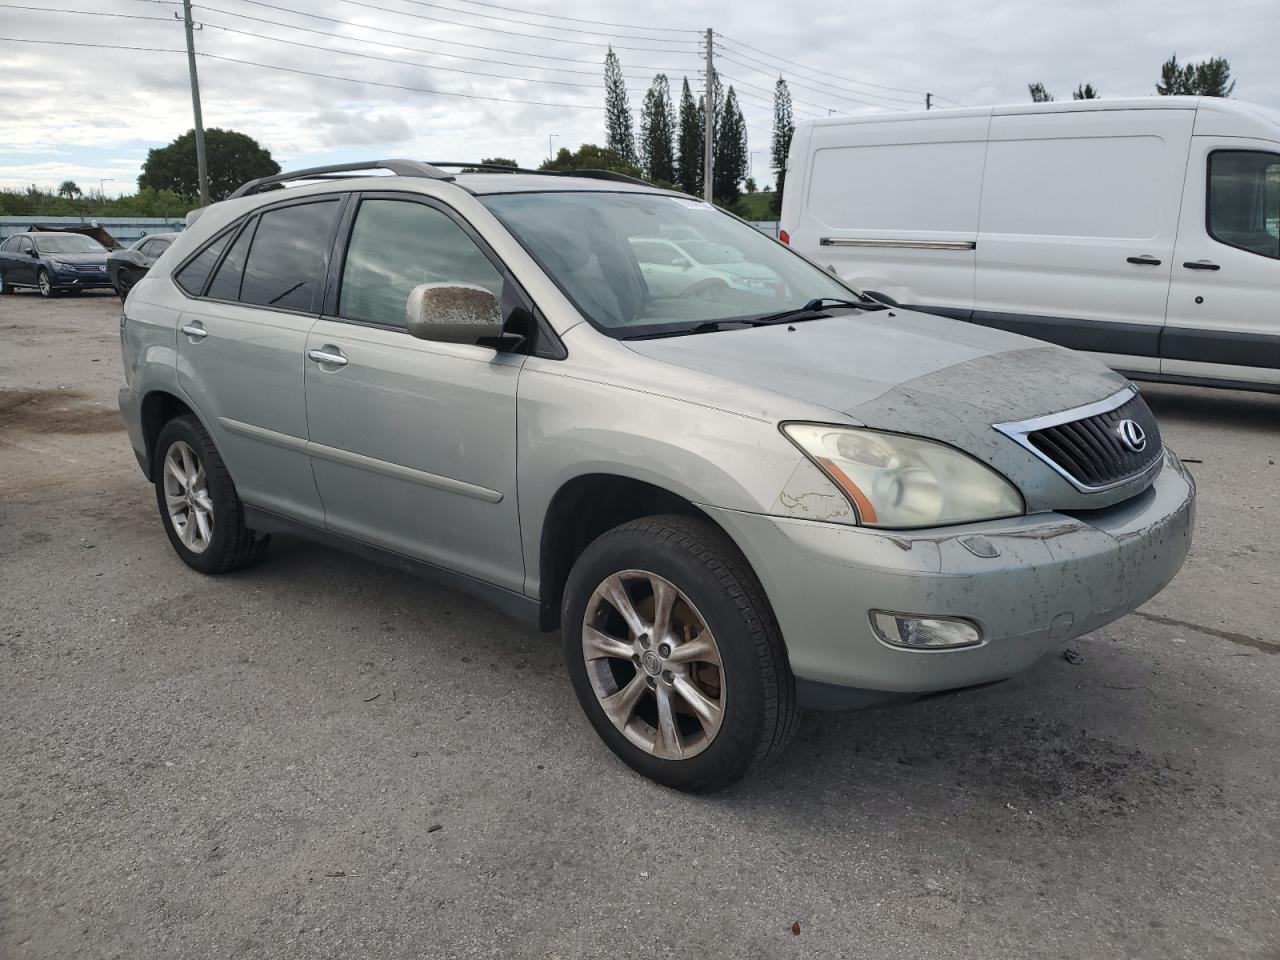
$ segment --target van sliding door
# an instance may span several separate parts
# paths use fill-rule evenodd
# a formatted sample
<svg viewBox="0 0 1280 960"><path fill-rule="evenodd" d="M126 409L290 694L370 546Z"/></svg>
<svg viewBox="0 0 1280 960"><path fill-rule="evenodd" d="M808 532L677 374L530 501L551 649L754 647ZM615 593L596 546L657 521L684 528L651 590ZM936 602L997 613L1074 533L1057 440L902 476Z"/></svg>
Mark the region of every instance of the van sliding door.
<svg viewBox="0 0 1280 960"><path fill-rule="evenodd" d="M1181 196L1194 113L1193 109L1165 109L1073 111L1068 103L1061 110L1011 113L1019 108L998 108L992 118L984 177L977 254L974 321L1094 353L1116 369L1157 373Z"/></svg>

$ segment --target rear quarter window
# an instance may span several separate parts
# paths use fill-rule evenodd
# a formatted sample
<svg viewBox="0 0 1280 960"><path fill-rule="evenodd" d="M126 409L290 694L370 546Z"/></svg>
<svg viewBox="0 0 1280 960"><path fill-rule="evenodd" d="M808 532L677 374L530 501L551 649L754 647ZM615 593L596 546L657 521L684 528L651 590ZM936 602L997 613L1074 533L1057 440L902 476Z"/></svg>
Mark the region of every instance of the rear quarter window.
<svg viewBox="0 0 1280 960"><path fill-rule="evenodd" d="M230 239L235 235L236 231L232 229L225 232L208 245L174 275L175 283L189 295L198 297L202 295L206 284L217 262Z"/></svg>

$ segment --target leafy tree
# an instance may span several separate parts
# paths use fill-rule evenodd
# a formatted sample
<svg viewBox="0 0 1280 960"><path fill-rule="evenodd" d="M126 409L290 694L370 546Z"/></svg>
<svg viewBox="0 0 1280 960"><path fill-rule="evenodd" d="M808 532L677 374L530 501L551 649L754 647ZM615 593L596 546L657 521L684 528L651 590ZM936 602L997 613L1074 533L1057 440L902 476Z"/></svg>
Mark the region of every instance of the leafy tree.
<svg viewBox="0 0 1280 960"><path fill-rule="evenodd" d="M692 94L688 80L684 78L682 88L679 112L679 133L676 180L681 189L694 196L702 194L704 136L703 129L703 116Z"/></svg>
<svg viewBox="0 0 1280 960"><path fill-rule="evenodd" d="M646 95L641 115L640 162L650 180L672 183L676 182L675 133L675 117L671 99L668 77L660 72L655 77Z"/></svg>
<svg viewBox="0 0 1280 960"><path fill-rule="evenodd" d="M1087 100L1100 98L1100 93L1090 84L1086 82L1075 89L1072 94L1072 100Z"/></svg>
<svg viewBox="0 0 1280 960"><path fill-rule="evenodd" d="M211 200L216 201L223 199L246 181L280 172L280 166L271 158L270 153L249 136L235 131L210 128L205 131L205 136ZM185 196L197 196L199 191L194 131L188 131L166 147L149 149L138 184L139 188L173 192Z"/></svg>
<svg viewBox="0 0 1280 960"><path fill-rule="evenodd" d="M740 185L748 172L748 156L746 124L734 89L731 85L719 110L718 127L714 144L713 195L718 202L726 205L735 202L741 194Z"/></svg>
<svg viewBox="0 0 1280 960"><path fill-rule="evenodd" d="M791 95L784 79L780 76L775 85L774 98L774 114L771 150L771 165L776 177L777 189L773 199L774 212L780 214L784 187L786 162L795 127Z"/></svg>
<svg viewBox="0 0 1280 960"><path fill-rule="evenodd" d="M512 159L496 157L494 158L482 158L480 163L487 166L502 166L516 168L520 167L518 162ZM474 167L465 167L460 170L461 173L496 172Z"/></svg>
<svg viewBox="0 0 1280 960"><path fill-rule="evenodd" d="M642 177L642 172L632 163L624 159L615 151L607 147L601 147L594 144L582 144L578 150L572 152L563 147L558 150L556 157L541 164L539 170L567 171L592 169L614 171L638 178Z"/></svg>
<svg viewBox="0 0 1280 960"><path fill-rule="evenodd" d="M745 182L745 189L747 194L755 194L757 191L757 183L753 177L748 177Z"/></svg>
<svg viewBox="0 0 1280 960"><path fill-rule="evenodd" d="M625 83L617 56L609 45L605 65L607 146L626 162L633 165L637 162L632 119Z"/></svg>
<svg viewBox="0 0 1280 960"><path fill-rule="evenodd" d="M73 199L82 196L82 191L74 181L70 180L65 180L59 186L57 190L57 195L66 199Z"/></svg>
<svg viewBox="0 0 1280 960"><path fill-rule="evenodd" d="M1054 101L1054 97L1050 94L1041 82L1036 82L1028 85L1028 89L1033 103L1041 103Z"/></svg>
<svg viewBox="0 0 1280 960"><path fill-rule="evenodd" d="M1214 58L1198 63L1179 64L1175 53L1161 66L1161 77L1156 86L1156 92L1161 96L1182 95L1217 97L1229 97L1234 89L1235 81L1231 79L1229 62L1224 58Z"/></svg>

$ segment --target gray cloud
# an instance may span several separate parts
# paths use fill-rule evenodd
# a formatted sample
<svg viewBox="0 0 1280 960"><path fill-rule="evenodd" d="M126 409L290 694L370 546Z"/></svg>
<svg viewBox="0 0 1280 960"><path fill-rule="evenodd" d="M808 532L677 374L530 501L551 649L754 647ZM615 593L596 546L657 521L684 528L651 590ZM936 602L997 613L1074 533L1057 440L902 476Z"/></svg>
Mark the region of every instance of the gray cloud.
<svg viewBox="0 0 1280 960"><path fill-rule="evenodd" d="M271 0L280 6L333 18L341 23L224 0L196 37L203 53L368 81L364 85L203 57L199 63L206 124L244 131L264 144L284 165L306 165L364 157L374 145L394 145L404 155L462 160L499 155L534 165L547 155L549 134L557 148L604 140L602 73L605 42L613 41L627 76L635 112L654 71L665 70L677 95L682 77L699 86L701 28L713 26L721 38L718 67L742 97L757 180L766 183L771 118L769 92L779 72L792 81L798 116L921 107L925 90L968 105L1026 101L1026 83L1041 80L1061 99L1086 80L1110 97L1151 95L1161 62L1175 50L1183 60L1218 55L1231 59L1238 98L1280 108L1280 72L1275 71L1275 0L1127 0L1075 0L1028 7L1019 0L977 0L961 5L933 0L865 0L854 7L816 0L777 3L655 0L643 6L624 0L507 0L511 6L570 17L688 29L683 33L597 25L602 34L581 33L527 27L497 19L540 20L539 16L477 7L475 16L403 4L404 14L383 13L333 0ZM181 25L161 9L151 21L33 11L5 29L8 36L157 48L173 53L0 43L8 96L0 100L1 151L22 156L0 172L0 182L21 184L53 174L42 162L83 164L82 178L96 177L105 157L144 156L146 145L162 145L192 126ZM448 93L546 101L559 106L491 102ZM137 174L112 165L110 173L127 185ZM466 23L446 24L413 16L414 11ZM370 82L441 91L436 94L374 85ZM496 75L458 74L459 68Z"/></svg>

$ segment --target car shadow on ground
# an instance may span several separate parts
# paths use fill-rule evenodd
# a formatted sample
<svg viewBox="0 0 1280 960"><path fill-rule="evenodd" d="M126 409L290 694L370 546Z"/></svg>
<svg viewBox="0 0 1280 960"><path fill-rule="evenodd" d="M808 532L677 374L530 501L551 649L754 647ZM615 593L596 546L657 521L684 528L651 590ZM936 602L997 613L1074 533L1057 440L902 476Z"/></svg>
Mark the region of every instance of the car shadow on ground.
<svg viewBox="0 0 1280 960"><path fill-rule="evenodd" d="M752 778L713 797L768 821L777 816L844 817L854 808L874 817L907 807L926 819L950 817L965 809L985 809L1043 825L1109 820L1174 805L1209 785L1192 760L1166 754L1152 745L1160 740L1144 689L1117 683L1116 678L1148 670L1143 654L1130 645L1107 643L1078 666L1053 653L1015 679L989 687L849 713L805 712L796 738L782 758ZM402 629L397 656L406 684L441 685L440 697L448 697L451 682L415 665L412 653L435 642L412 625L444 622L467 637L474 668L520 660L523 673L489 672L484 677L497 719L491 733L498 740L530 735L529 725L546 724L545 743L552 745L578 737L575 756L585 753L599 766L591 775L616 781L620 790L668 792L630 772L599 743L580 712L565 673L559 634L545 634L499 615L477 600L345 554L277 536L266 564L246 572L272 592L305 588L309 603L333 602L348 609L351 596L376 624L380 611L395 610ZM1097 730L1088 718L1101 710L1120 714L1124 736ZM444 746L473 753L502 748L471 741ZM521 712L503 712L497 704L523 702ZM532 687L525 681L532 675L542 682Z"/></svg>
<svg viewBox="0 0 1280 960"><path fill-rule="evenodd" d="M1280 394L1212 388L1196 388L1143 382L1141 391L1149 406L1159 419L1199 426L1227 426L1253 428L1274 434L1280 426Z"/></svg>

